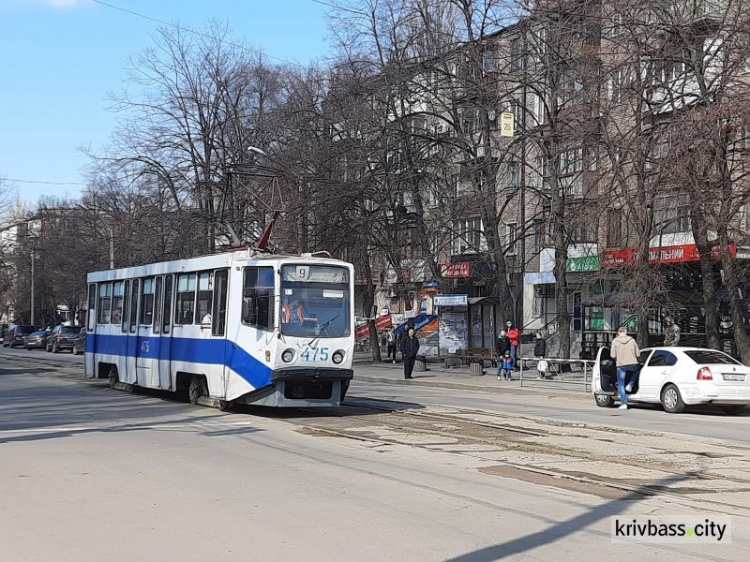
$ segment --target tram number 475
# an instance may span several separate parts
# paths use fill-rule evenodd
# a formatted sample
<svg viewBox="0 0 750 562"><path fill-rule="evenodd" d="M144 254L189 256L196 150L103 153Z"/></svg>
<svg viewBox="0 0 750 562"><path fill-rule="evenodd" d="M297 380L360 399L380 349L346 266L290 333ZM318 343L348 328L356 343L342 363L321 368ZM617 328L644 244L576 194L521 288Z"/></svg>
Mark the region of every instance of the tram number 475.
<svg viewBox="0 0 750 562"><path fill-rule="evenodd" d="M305 347L303 351L300 356L304 361L317 361L315 360L327 361L329 357L329 347Z"/></svg>

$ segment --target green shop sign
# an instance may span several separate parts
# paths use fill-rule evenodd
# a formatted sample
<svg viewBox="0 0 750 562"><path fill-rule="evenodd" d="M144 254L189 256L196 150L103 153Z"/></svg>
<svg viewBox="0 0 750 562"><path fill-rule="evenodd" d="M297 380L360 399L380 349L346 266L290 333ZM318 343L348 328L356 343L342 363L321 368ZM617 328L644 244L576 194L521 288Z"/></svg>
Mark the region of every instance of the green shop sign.
<svg viewBox="0 0 750 562"><path fill-rule="evenodd" d="M571 258L566 259L566 272L588 272L601 270L601 260L599 256L583 256L585 257Z"/></svg>

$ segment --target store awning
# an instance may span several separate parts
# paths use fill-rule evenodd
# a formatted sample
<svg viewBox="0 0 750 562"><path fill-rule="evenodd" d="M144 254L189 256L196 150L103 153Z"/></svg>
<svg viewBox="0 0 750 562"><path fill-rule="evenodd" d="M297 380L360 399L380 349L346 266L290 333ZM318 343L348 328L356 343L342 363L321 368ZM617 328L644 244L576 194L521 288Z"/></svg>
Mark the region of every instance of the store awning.
<svg viewBox="0 0 750 562"><path fill-rule="evenodd" d="M499 297L491 296L485 297L472 297L467 300L470 306L479 304L482 305L498 305L502 303L501 299Z"/></svg>
<svg viewBox="0 0 750 562"><path fill-rule="evenodd" d="M525 284L533 285L548 284L555 284L555 278L553 272L532 272L530 273L525 273L524 278Z"/></svg>

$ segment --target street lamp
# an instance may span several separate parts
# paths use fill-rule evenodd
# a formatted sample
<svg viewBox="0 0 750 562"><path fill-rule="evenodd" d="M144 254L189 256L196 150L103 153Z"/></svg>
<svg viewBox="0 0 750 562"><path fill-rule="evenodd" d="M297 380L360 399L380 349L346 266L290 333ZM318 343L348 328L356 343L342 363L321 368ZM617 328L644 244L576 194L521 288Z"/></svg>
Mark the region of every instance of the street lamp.
<svg viewBox="0 0 750 562"><path fill-rule="evenodd" d="M35 264L36 252L32 251L30 255L31 259L31 283L30 316L30 324L34 325L35 311Z"/></svg>
<svg viewBox="0 0 750 562"><path fill-rule="evenodd" d="M261 149L257 147L253 146L249 146L246 150L250 152L254 152L255 153L263 156L267 156L267 154Z"/></svg>

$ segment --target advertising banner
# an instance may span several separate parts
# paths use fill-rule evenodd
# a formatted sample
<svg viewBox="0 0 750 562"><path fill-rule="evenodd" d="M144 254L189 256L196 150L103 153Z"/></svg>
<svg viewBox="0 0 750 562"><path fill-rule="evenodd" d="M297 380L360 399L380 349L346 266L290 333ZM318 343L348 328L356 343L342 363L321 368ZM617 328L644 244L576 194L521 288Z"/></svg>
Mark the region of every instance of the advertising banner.
<svg viewBox="0 0 750 562"><path fill-rule="evenodd" d="M458 350L467 349L468 345L468 327L465 313L444 313L440 316L439 329L439 340L440 348L444 353L451 354L455 354Z"/></svg>

